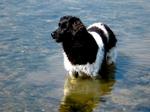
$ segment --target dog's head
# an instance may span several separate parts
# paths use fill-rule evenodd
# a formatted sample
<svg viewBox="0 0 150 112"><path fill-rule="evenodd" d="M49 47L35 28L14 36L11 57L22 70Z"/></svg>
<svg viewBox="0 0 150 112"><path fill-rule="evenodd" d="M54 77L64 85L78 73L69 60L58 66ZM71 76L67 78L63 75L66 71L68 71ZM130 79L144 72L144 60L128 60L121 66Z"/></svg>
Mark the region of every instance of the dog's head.
<svg viewBox="0 0 150 112"><path fill-rule="evenodd" d="M82 31L86 31L86 29L82 22L81 22L79 18L72 16L65 16L61 18L60 17L59 25L58 23L58 28L53 32L51 34L54 40L55 38L56 42L62 42L66 41L70 40L69 41L74 39L77 34Z"/></svg>

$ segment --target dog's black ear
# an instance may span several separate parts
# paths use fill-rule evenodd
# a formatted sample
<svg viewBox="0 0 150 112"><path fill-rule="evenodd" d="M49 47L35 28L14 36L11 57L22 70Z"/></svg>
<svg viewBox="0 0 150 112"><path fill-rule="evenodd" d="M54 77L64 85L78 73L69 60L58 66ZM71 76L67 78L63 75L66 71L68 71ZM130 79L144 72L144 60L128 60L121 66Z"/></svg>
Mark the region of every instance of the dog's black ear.
<svg viewBox="0 0 150 112"><path fill-rule="evenodd" d="M73 31L72 32L73 35L75 35L79 32L85 30L86 30L86 28L83 24L80 19L76 17L72 17L71 19L70 17L69 23L71 23Z"/></svg>

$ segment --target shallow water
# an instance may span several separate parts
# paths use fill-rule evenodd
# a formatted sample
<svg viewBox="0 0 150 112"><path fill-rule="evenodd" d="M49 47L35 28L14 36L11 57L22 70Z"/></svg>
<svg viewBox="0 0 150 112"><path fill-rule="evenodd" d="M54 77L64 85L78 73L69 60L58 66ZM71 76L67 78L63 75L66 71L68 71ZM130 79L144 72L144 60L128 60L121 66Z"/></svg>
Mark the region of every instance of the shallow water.
<svg viewBox="0 0 150 112"><path fill-rule="evenodd" d="M149 40L150 32L150 6L148 0L127 0L123 1L115 0L95 0L91 1L63 0L58 1L50 0L45 1L41 0L16 0L12 1L8 0L1 0L0 3L0 112L72 112L129 112L150 112L150 44L150 38ZM113 79L105 81L103 80L96 80L84 79L72 80L68 79L67 74L63 67L63 59L61 46L56 44L51 38L50 34L57 26L58 19L64 15L74 15L80 17L83 22L88 26L94 22L100 21L108 24L114 31L118 39L118 55L114 77Z"/></svg>

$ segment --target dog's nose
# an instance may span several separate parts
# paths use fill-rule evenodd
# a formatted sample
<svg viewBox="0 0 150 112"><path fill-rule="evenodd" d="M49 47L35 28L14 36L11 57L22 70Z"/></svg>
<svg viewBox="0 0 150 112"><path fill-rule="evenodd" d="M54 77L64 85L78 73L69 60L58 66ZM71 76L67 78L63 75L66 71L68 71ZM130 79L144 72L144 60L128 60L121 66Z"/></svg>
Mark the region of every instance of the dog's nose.
<svg viewBox="0 0 150 112"><path fill-rule="evenodd" d="M55 33L53 32L52 31L51 36L54 38Z"/></svg>

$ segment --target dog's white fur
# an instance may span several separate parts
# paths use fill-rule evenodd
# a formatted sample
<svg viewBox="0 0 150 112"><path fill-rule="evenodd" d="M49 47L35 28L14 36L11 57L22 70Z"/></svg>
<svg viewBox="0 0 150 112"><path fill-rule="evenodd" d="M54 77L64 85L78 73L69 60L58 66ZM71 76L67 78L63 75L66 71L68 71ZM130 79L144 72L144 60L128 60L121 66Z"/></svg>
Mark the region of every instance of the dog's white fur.
<svg viewBox="0 0 150 112"><path fill-rule="evenodd" d="M64 65L66 70L69 71L70 76L71 75L75 72L80 72L78 73L82 72L87 74L88 75L92 76L96 76L98 75L98 71L100 70L103 60L104 52L104 44L102 40L102 39L98 33L94 32L88 32L92 35L96 42L99 48L98 49L97 55L96 57L96 61L93 63L92 64L88 63L84 65L72 65L67 56L65 52L63 53L64 57ZM117 55L116 52L116 47L113 47L107 54L106 56L108 57L108 63L110 64L115 63ZM92 28L91 27L95 26L99 28L104 31L105 34L108 39L109 39L108 37L108 33L103 24L101 23L95 23L91 25L86 29Z"/></svg>

